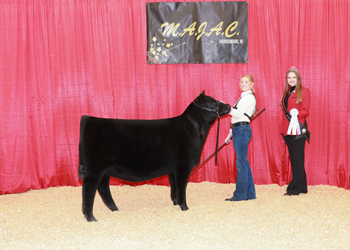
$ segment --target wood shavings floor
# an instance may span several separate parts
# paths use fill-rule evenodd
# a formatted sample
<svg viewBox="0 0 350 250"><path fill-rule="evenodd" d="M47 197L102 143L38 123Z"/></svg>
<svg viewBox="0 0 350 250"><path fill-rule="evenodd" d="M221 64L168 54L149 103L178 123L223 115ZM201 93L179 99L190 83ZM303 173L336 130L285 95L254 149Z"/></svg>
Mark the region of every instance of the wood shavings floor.
<svg viewBox="0 0 350 250"><path fill-rule="evenodd" d="M85 220L81 211L81 187L61 187L30 191L25 193L0 196L0 249L128 249L275 249L350 249L350 191L336 187L319 185L309 187L309 193L297 196L283 196L286 188L275 185L256 185L257 200L234 202L223 201L231 196L236 184L203 183L189 183L187 190L187 199L188 211L183 211L177 206L172 206L169 187L148 185L136 186L111 186L112 195L120 211L110 212L97 193L93 211L98 222L90 223Z"/></svg>

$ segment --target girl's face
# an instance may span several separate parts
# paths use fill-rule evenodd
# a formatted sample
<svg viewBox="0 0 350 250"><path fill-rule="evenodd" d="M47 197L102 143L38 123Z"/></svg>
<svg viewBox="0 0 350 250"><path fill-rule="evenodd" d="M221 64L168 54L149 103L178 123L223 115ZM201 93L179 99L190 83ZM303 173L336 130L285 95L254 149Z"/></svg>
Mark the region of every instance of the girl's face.
<svg viewBox="0 0 350 250"><path fill-rule="evenodd" d="M296 85L298 81L296 74L293 72L289 72L287 76L287 80L288 84L292 87L296 86Z"/></svg>
<svg viewBox="0 0 350 250"><path fill-rule="evenodd" d="M243 77L240 82L240 85L242 92L249 90L251 90L253 88L253 84L247 77Z"/></svg>

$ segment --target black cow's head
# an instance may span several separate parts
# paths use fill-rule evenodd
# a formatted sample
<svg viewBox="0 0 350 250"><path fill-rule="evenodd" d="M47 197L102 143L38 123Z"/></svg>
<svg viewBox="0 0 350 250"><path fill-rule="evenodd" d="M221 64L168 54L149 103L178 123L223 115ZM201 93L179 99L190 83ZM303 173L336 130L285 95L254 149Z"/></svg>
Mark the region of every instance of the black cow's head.
<svg viewBox="0 0 350 250"><path fill-rule="evenodd" d="M198 107L204 110L215 113L219 118L225 115L229 114L230 110L231 112L231 107L230 105L220 101L215 100L213 97L205 95L205 91L204 91L194 100L194 104Z"/></svg>

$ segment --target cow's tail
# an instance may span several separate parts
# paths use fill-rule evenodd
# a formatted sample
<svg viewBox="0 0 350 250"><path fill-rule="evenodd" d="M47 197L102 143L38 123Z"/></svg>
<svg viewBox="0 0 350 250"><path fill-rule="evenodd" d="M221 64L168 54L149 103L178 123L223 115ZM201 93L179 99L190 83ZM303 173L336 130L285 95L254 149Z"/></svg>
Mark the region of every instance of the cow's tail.
<svg viewBox="0 0 350 250"><path fill-rule="evenodd" d="M79 175L78 176L80 180L84 180L85 169L84 166L82 151L82 136L86 120L89 116L84 115L81 117L80 128L80 132L79 149L79 166L78 171Z"/></svg>

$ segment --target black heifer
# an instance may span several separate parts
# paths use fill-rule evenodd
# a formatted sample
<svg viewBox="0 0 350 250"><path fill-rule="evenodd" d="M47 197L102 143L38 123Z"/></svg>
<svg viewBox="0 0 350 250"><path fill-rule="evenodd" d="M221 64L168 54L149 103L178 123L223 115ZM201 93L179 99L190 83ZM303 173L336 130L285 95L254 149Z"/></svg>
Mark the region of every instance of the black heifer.
<svg viewBox="0 0 350 250"><path fill-rule="evenodd" d="M138 120L108 119L85 116L81 118L79 153L80 157L79 178L83 180L82 195L83 203L82 207L83 213L88 221L97 221L93 215L93 206L95 194L97 189L106 206L113 211L118 210L112 198L109 186L110 176L130 182L140 182L167 175L171 186L171 198L174 205L179 205L182 210L187 210L186 199L186 187L192 168L199 164L202 150L210 128L216 119L229 113L231 109L230 105L220 102L209 96L204 95L204 90L187 108L180 116L167 119L151 120Z"/></svg>

